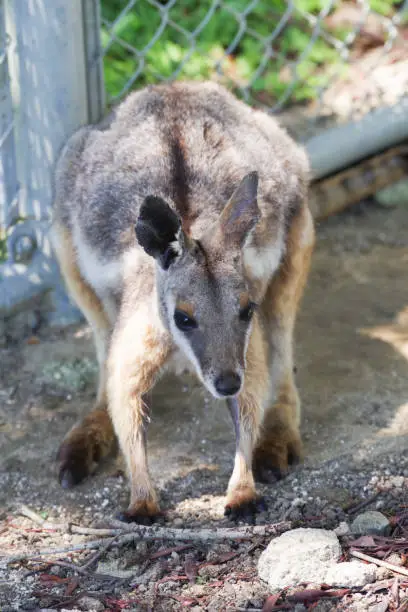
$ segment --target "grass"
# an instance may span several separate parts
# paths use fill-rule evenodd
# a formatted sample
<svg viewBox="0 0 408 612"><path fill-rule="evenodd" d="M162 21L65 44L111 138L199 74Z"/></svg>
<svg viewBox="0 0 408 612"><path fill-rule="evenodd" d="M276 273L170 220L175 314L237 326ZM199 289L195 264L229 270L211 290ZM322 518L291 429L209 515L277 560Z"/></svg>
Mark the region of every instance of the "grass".
<svg viewBox="0 0 408 612"><path fill-rule="evenodd" d="M127 0L102 0L102 14L105 24L102 29L102 43L106 51L104 66L106 89L111 100L121 96L131 80L136 77L130 88L139 87L171 78L206 79L214 76L219 61L225 83L238 93L250 86L252 97L271 105L282 99L290 86L290 101L304 102L315 98L318 90L327 84L331 67L342 63L337 50L323 37L319 37L311 44L312 28L304 18L302 12L317 16L327 4L327 0L296 0L296 10L272 44L273 57L265 56L266 40L277 27L288 5L284 0L223 0L219 3L212 0L177 0L171 8L163 12L147 0L140 0L110 29L106 22L111 24L128 4ZM370 0L371 8L382 15L392 15L397 0ZM343 41L348 33L347 29L328 32ZM240 20L246 15L245 33L240 37ZM168 15L170 23L165 24L162 15ZM137 50L133 54L126 45ZM295 62L296 66L291 69L290 64ZM162 0L161 5L166 7L166 2ZM116 39L112 40L111 31Z"/></svg>

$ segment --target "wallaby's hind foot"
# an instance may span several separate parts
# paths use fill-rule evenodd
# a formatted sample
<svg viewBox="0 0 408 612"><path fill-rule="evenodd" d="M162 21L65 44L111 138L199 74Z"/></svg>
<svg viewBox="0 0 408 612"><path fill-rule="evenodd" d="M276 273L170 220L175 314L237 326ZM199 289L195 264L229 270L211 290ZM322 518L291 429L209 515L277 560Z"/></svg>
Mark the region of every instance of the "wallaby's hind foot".
<svg viewBox="0 0 408 612"><path fill-rule="evenodd" d="M110 416L105 408L96 408L68 433L60 446L57 456L59 464L59 480L63 488L70 488L79 483L94 471L97 463L114 452L116 445L116 440Z"/></svg>
<svg viewBox="0 0 408 612"><path fill-rule="evenodd" d="M276 403L267 409L264 418L260 436L253 455L253 466L255 479L260 482L272 483L286 476L289 467L301 461L303 454L301 437L298 424L299 420L300 404L295 384L291 372L281 385Z"/></svg>
<svg viewBox="0 0 408 612"><path fill-rule="evenodd" d="M253 461L254 477L259 482L271 484L281 479L287 475L289 467L300 462L303 456L302 445L300 434L297 428L292 429L288 427L284 428L277 426L267 431L263 436L254 453Z"/></svg>

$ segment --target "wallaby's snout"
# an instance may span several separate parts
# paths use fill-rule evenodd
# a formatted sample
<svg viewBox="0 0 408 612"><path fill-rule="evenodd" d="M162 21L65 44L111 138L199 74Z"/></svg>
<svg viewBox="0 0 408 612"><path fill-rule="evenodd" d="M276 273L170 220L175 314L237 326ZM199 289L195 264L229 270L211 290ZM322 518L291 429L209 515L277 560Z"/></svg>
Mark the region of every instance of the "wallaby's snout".
<svg viewBox="0 0 408 612"><path fill-rule="evenodd" d="M230 397L238 394L241 389L242 384L242 380L240 375L236 372L232 371L224 371L219 375L215 381L215 389L221 396Z"/></svg>

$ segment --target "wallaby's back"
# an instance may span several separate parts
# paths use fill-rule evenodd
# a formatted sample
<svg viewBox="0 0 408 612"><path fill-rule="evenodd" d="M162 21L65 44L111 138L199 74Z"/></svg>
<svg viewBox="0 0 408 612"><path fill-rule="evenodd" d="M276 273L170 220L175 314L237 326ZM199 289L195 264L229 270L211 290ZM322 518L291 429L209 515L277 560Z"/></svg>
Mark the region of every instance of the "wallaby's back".
<svg viewBox="0 0 408 612"><path fill-rule="evenodd" d="M154 86L130 95L111 116L98 126L83 128L70 139L61 156L57 169L55 215L57 220L71 230L81 259L82 244L106 261L115 259L125 250L136 243L133 231L141 204L146 196L153 194L163 197L179 213L185 229L196 238L218 215L243 176L253 170L258 171L262 188L258 202L263 216L282 219L298 205L299 195L306 191L307 164L305 155L279 126L274 119L252 109L239 101L223 88L212 83L176 83L172 85Z"/></svg>

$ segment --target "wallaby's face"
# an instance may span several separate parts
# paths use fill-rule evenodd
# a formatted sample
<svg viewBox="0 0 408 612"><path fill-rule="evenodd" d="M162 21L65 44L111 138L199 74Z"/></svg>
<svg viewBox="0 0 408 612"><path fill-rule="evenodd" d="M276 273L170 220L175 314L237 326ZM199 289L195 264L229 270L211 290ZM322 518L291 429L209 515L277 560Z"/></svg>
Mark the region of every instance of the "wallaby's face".
<svg viewBox="0 0 408 612"><path fill-rule="evenodd" d="M161 315L175 343L191 361L198 375L212 394L217 397L233 396L239 393L244 382L245 356L252 318L256 305L245 277L242 261L242 249L247 236L259 218L259 210L256 203L257 175L253 172L244 179L225 208L218 221L199 242L187 237L181 229L180 220L164 201L158 198L147 198L141 209L136 231L140 245L158 261L157 287Z"/></svg>

